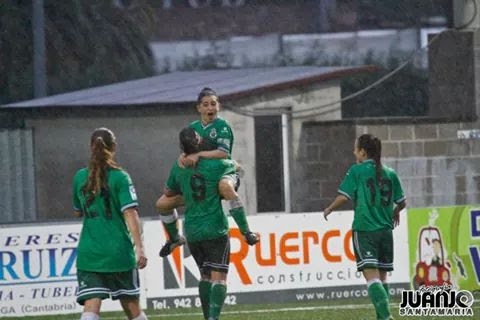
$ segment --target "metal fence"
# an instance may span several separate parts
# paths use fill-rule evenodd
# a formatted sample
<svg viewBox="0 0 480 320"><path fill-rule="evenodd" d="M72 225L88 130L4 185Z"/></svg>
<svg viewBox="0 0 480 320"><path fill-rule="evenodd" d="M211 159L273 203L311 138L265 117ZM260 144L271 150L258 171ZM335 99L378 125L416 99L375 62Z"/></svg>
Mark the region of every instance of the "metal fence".
<svg viewBox="0 0 480 320"><path fill-rule="evenodd" d="M24 129L20 130L0 130L0 223L22 222L33 221L36 219L35 185L32 129Z"/></svg>

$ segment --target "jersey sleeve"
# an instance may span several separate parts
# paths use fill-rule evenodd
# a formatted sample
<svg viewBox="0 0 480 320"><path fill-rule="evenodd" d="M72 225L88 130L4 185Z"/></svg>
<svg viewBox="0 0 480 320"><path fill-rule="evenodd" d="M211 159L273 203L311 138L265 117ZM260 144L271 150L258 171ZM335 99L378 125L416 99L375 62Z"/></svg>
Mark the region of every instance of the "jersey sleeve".
<svg viewBox="0 0 480 320"><path fill-rule="evenodd" d="M236 172L236 165L234 160L230 160L224 159L225 160L221 160L222 165L220 170L222 171L222 176L226 175L233 174Z"/></svg>
<svg viewBox="0 0 480 320"><path fill-rule="evenodd" d="M169 174L165 187L169 190L177 194L182 194L179 182L177 178L178 167L176 163L172 166L172 167Z"/></svg>
<svg viewBox="0 0 480 320"><path fill-rule="evenodd" d="M78 185L79 183L79 173L77 172L74 177L72 185L72 191L73 203L73 207L74 211L82 211L81 207L82 208L78 193L79 188L80 189Z"/></svg>
<svg viewBox="0 0 480 320"><path fill-rule="evenodd" d="M119 197L121 212L129 208L136 207L138 206L138 201L136 191L132 181L128 173L122 170L122 174L118 181L118 187Z"/></svg>
<svg viewBox="0 0 480 320"><path fill-rule="evenodd" d="M397 174L394 172L393 171L392 177L393 195L393 199L394 203L398 204L404 201L405 201L406 197L405 198L404 192Z"/></svg>
<svg viewBox="0 0 480 320"><path fill-rule="evenodd" d="M227 154L231 154L231 152L233 141L233 132L229 124L225 122L221 126L216 139L217 149L218 149L227 153Z"/></svg>
<svg viewBox="0 0 480 320"><path fill-rule="evenodd" d="M351 167L347 172L339 187L338 192L338 193L343 195L352 200L356 199L355 198L355 195L358 187L357 184L357 180L355 176L355 172L354 167Z"/></svg>

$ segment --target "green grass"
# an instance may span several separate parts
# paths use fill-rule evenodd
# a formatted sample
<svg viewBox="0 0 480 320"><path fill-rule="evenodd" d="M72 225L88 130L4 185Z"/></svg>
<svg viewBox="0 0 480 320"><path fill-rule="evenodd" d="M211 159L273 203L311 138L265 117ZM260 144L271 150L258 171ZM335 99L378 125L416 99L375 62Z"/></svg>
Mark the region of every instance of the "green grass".
<svg viewBox="0 0 480 320"><path fill-rule="evenodd" d="M225 306L221 316L221 320L333 320L374 320L375 318L373 307L368 300L360 299L354 300L328 301L328 303L323 301L281 304L265 304ZM193 308L192 309L146 310L149 319L194 320L198 320L203 319L200 308ZM392 315L397 319L420 320L434 320L453 319L450 317L400 317L398 313L398 301L394 301L391 305ZM80 318L79 314L68 314L68 315L25 317L21 319L34 320L76 320ZM104 312L101 316L101 320L124 320L126 316L121 312ZM457 317L453 318L457 320L468 319L478 319L480 312L480 304L477 299L473 306L474 317ZM17 320L21 318L1 317L5 320Z"/></svg>

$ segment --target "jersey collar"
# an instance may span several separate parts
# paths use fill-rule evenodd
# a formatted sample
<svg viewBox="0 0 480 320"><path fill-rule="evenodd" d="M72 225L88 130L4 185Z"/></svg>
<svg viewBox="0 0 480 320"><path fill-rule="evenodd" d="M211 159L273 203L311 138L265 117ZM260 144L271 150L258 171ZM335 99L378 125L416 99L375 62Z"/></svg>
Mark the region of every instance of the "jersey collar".
<svg viewBox="0 0 480 320"><path fill-rule="evenodd" d="M200 121L201 125L203 129L205 129L216 122L219 118L218 117L216 118L212 121L206 124L205 125L201 119Z"/></svg>
<svg viewBox="0 0 480 320"><path fill-rule="evenodd" d="M365 160L361 163L366 163L370 162L374 164L376 162L372 159L367 159Z"/></svg>

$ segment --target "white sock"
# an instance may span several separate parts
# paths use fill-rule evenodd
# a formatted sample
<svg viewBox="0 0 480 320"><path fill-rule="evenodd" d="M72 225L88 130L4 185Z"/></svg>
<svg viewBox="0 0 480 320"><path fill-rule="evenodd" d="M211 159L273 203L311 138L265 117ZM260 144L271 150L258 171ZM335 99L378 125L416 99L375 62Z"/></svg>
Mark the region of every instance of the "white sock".
<svg viewBox="0 0 480 320"><path fill-rule="evenodd" d="M145 313L142 311L140 314L140 315L133 319L131 320L148 320L148 319Z"/></svg>
<svg viewBox="0 0 480 320"><path fill-rule="evenodd" d="M80 320L98 320L100 319L98 314L91 312L83 312L81 316Z"/></svg>

